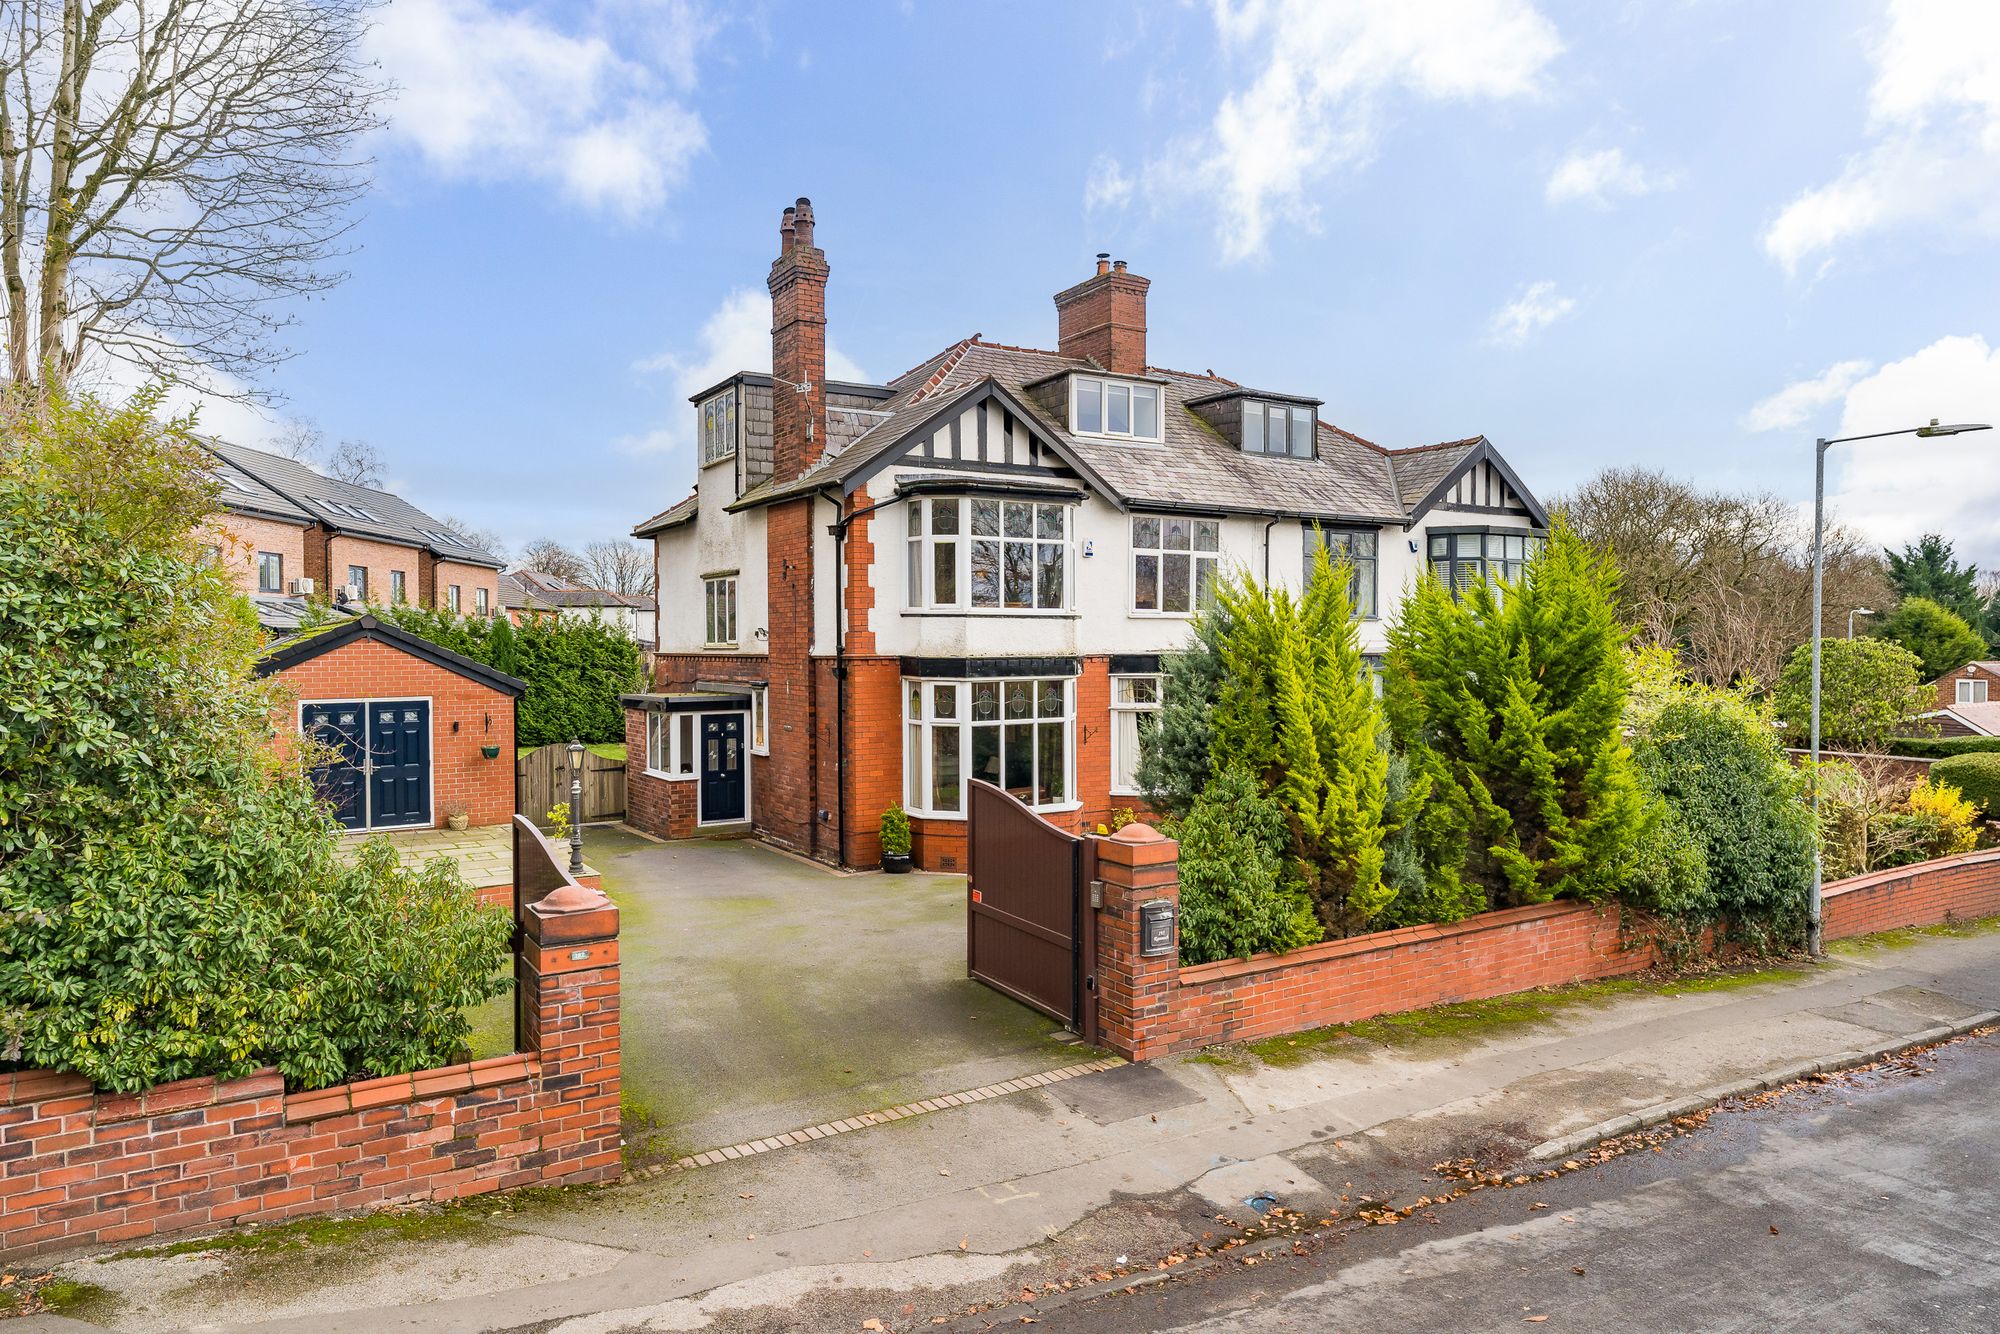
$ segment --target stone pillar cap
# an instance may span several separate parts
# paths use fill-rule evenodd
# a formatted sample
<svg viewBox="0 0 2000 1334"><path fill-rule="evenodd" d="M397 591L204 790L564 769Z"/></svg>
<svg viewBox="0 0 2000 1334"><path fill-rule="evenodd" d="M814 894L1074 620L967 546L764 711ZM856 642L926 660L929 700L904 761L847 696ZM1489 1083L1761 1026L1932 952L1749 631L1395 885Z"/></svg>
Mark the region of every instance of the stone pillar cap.
<svg viewBox="0 0 2000 1334"><path fill-rule="evenodd" d="M1130 844L1146 844L1167 841L1164 836L1147 823L1135 821L1109 836L1112 840Z"/></svg>

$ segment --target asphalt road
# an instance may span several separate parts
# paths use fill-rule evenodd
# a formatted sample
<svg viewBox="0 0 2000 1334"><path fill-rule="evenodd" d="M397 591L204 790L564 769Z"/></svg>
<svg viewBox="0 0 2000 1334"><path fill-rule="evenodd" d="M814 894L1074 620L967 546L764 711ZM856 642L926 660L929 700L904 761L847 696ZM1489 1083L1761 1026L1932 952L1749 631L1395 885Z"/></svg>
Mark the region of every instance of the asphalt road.
<svg viewBox="0 0 2000 1334"><path fill-rule="evenodd" d="M2000 1328L2000 1077L2000 1036L1962 1040L1918 1058L1715 1114L1705 1127L1661 1147L1526 1187L1482 1192L1393 1227L1372 1227L1309 1249L1039 1312L1041 1329L1056 1331L1371 1331L1415 1325L1442 1330L1714 1331L1813 1328L1818 1330L1985 1331Z"/></svg>

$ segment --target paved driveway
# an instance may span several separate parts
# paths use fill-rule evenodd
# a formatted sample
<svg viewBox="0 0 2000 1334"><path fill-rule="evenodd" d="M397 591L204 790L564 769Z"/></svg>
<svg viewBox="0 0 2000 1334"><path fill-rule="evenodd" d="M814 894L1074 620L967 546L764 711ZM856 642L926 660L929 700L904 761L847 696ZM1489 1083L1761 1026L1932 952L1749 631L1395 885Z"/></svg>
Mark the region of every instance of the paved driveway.
<svg viewBox="0 0 2000 1334"><path fill-rule="evenodd" d="M1060 1025L966 978L964 883L956 876L839 875L745 840L658 844L621 829L594 827L586 831L585 852L621 911L624 1091L636 1162L733 1144L912 1101L1013 1079L1084 1059L1083 1048L1056 1040Z"/></svg>

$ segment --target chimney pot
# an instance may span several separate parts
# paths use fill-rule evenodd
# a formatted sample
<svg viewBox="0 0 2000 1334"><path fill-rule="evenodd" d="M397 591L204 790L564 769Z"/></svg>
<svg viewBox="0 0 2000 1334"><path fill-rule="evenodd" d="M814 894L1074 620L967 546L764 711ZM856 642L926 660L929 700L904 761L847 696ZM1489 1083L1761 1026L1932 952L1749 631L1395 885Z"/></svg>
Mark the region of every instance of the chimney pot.
<svg viewBox="0 0 2000 1334"><path fill-rule="evenodd" d="M1094 275L1055 296L1058 318L1058 348L1063 357L1090 361L1115 374L1142 374L1146 367L1146 295L1150 284L1146 278L1128 271L1126 261L1111 261L1108 253L1098 252Z"/></svg>
<svg viewBox="0 0 2000 1334"><path fill-rule="evenodd" d="M1122 260L1116 260L1113 265L1114 271L1121 274L1127 271L1127 262Z"/></svg>
<svg viewBox="0 0 2000 1334"><path fill-rule="evenodd" d="M1096 256L1096 273L1101 276L1109 271L1110 263L1110 256L1108 252L1099 252Z"/></svg>
<svg viewBox="0 0 2000 1334"><path fill-rule="evenodd" d="M780 259L789 251L793 245L795 211L793 207L788 206L783 210L780 229Z"/></svg>
<svg viewBox="0 0 2000 1334"><path fill-rule="evenodd" d="M794 243L800 247L809 248L813 247L814 217L811 201L807 197L801 196L797 200L794 212Z"/></svg>

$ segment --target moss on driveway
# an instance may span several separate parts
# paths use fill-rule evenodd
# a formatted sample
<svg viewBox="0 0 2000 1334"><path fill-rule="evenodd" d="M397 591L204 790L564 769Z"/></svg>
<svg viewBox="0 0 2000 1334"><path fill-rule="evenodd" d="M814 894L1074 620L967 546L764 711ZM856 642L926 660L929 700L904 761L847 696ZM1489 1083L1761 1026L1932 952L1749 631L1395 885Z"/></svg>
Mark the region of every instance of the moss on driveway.
<svg viewBox="0 0 2000 1334"><path fill-rule="evenodd" d="M657 844L622 829L593 827L586 833L586 854L621 911L623 1077L631 1158L638 1161L741 1142L922 1098L1012 1079L1087 1058L1087 1050L1057 1039L1060 1025L966 977L964 880L955 876L838 875L744 839Z"/></svg>

